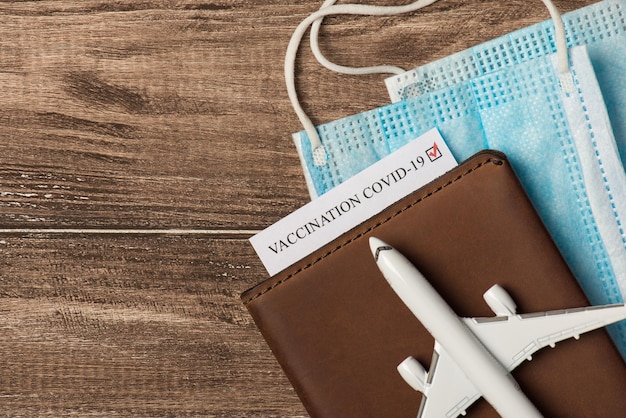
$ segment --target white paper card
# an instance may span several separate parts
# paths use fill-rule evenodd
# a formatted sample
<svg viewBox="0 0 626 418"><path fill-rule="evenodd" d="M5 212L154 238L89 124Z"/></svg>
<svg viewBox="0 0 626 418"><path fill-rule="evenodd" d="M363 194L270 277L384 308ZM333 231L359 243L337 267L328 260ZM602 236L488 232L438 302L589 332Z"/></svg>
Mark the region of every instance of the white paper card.
<svg viewBox="0 0 626 418"><path fill-rule="evenodd" d="M437 129L433 129L424 134L361 172L252 237L250 241L270 275L274 275L299 260L305 257L337 237L382 211L387 207L455 167L457 163Z"/></svg>

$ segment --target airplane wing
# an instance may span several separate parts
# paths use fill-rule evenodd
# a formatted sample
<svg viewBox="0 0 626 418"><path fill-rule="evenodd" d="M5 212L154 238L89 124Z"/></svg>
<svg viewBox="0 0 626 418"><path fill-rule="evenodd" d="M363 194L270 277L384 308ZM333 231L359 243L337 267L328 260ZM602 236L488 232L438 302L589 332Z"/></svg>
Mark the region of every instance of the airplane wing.
<svg viewBox="0 0 626 418"><path fill-rule="evenodd" d="M435 342L433 358L429 372L423 390L423 400L417 417L455 417L461 414L465 416L465 410L474 402L481 397L481 393L477 389L447 353L439 343Z"/></svg>
<svg viewBox="0 0 626 418"><path fill-rule="evenodd" d="M463 320L470 329L504 367L511 371L526 359L530 360L533 353L548 345L554 347L557 342L573 337L577 339L581 334L604 326L626 317L626 304L544 312L535 314L499 316L488 318L464 318ZM424 394L417 417L456 417L463 414L482 395L440 344L436 340L430 368L428 374L418 364L414 370L410 364L417 361L409 357L397 368L408 383Z"/></svg>
<svg viewBox="0 0 626 418"><path fill-rule="evenodd" d="M498 316L490 318L464 318L464 322L502 365L510 371L514 369L526 359L531 360L533 353L546 346L554 347L557 342L573 337L578 339L580 334L602 327L624 318L626 314L626 305L620 304L595 307L544 312L533 314Z"/></svg>

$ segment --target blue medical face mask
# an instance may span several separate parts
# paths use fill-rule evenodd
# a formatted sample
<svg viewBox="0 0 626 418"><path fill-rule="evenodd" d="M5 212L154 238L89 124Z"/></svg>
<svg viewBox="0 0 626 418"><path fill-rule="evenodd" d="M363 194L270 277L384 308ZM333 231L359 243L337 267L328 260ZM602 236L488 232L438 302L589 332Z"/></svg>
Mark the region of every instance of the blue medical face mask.
<svg viewBox="0 0 626 418"><path fill-rule="evenodd" d="M421 76L399 90L408 97L396 103L319 126L314 133L308 128L294 136L312 196L320 195L433 127L437 127L458 161L486 148L498 149L506 153L543 220L592 303L599 304L623 302L626 291L626 234L622 225L626 210L626 179L617 148L609 116L591 63L601 55L596 51L591 58L584 45L568 49L569 59L564 73L562 60L550 52L557 49L558 34L553 24L541 24L541 37L535 25L415 70ZM624 22L620 16L623 0L607 2L601 18L622 28L597 35L600 42L623 36ZM620 323L609 329L622 354L626 359L626 323ZM518 53L524 60L512 59L511 42L519 48ZM581 38L590 28L584 23L576 36ZM566 15L566 23L576 18L583 10ZM319 134L319 144L308 138ZM469 73L463 73L465 67L472 69ZM614 81L623 80L621 73ZM481 64L485 68L474 71Z"/></svg>
<svg viewBox="0 0 626 418"><path fill-rule="evenodd" d="M606 0L563 15L563 21L567 35L566 40L568 47L586 45L609 115L622 161L626 161L626 67L626 0ZM427 92L466 81L499 68L513 65L556 52L551 21L546 21L509 34L479 46L409 71L400 73L396 72L397 76L388 78L386 82L391 99L395 102L418 96Z"/></svg>

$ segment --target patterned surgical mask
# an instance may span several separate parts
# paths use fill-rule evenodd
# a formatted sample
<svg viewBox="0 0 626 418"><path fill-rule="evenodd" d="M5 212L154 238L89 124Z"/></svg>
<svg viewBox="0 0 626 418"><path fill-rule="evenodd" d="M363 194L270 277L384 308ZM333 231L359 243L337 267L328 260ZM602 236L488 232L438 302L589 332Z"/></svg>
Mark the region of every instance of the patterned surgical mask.
<svg viewBox="0 0 626 418"><path fill-rule="evenodd" d="M612 0L565 15L566 38L560 17L549 1L545 0L553 20L523 29L390 79L388 85L396 103L314 127L299 108L294 88L289 91L306 130L294 135L311 195L318 196L432 128L437 127L458 161L486 148L496 149L506 153L541 217L592 303L599 304L623 302L626 294L626 233L622 225L626 210L626 178L613 132L626 133L624 70L626 54L609 51L625 50L623 0ZM626 323L620 323L609 329L622 354L626 359ZM307 25L326 15L345 12L330 4L303 22ZM285 66L288 86L294 81L289 53ZM293 55L299 41L297 32L290 44ZM611 86L600 90L596 73L601 83L611 80ZM611 114L607 110L602 93L604 92Z"/></svg>
<svg viewBox="0 0 626 418"><path fill-rule="evenodd" d="M546 21L509 34L478 46L412 70L400 73L386 80L388 91L393 102L421 95L429 91L464 82L502 67L515 65L542 56L556 52L556 45L553 39L552 21ZM586 45L606 105L622 160L626 162L626 76L626 27L625 18L626 0L606 0L563 15L563 21L567 35L566 40L568 47Z"/></svg>

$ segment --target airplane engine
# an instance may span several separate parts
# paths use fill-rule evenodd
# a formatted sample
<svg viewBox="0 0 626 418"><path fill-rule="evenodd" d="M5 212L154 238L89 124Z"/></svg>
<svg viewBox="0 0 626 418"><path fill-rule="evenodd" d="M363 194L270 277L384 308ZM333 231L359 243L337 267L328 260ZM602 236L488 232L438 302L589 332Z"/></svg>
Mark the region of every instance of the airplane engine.
<svg viewBox="0 0 626 418"><path fill-rule="evenodd" d="M515 315L517 306L510 295L500 285L496 284L484 293L483 297L488 305L497 316L506 316Z"/></svg>
<svg viewBox="0 0 626 418"><path fill-rule="evenodd" d="M425 384L427 376L427 373L423 366L414 358L411 355L402 362L397 366L397 370L405 381L407 383L416 391L424 392Z"/></svg>

